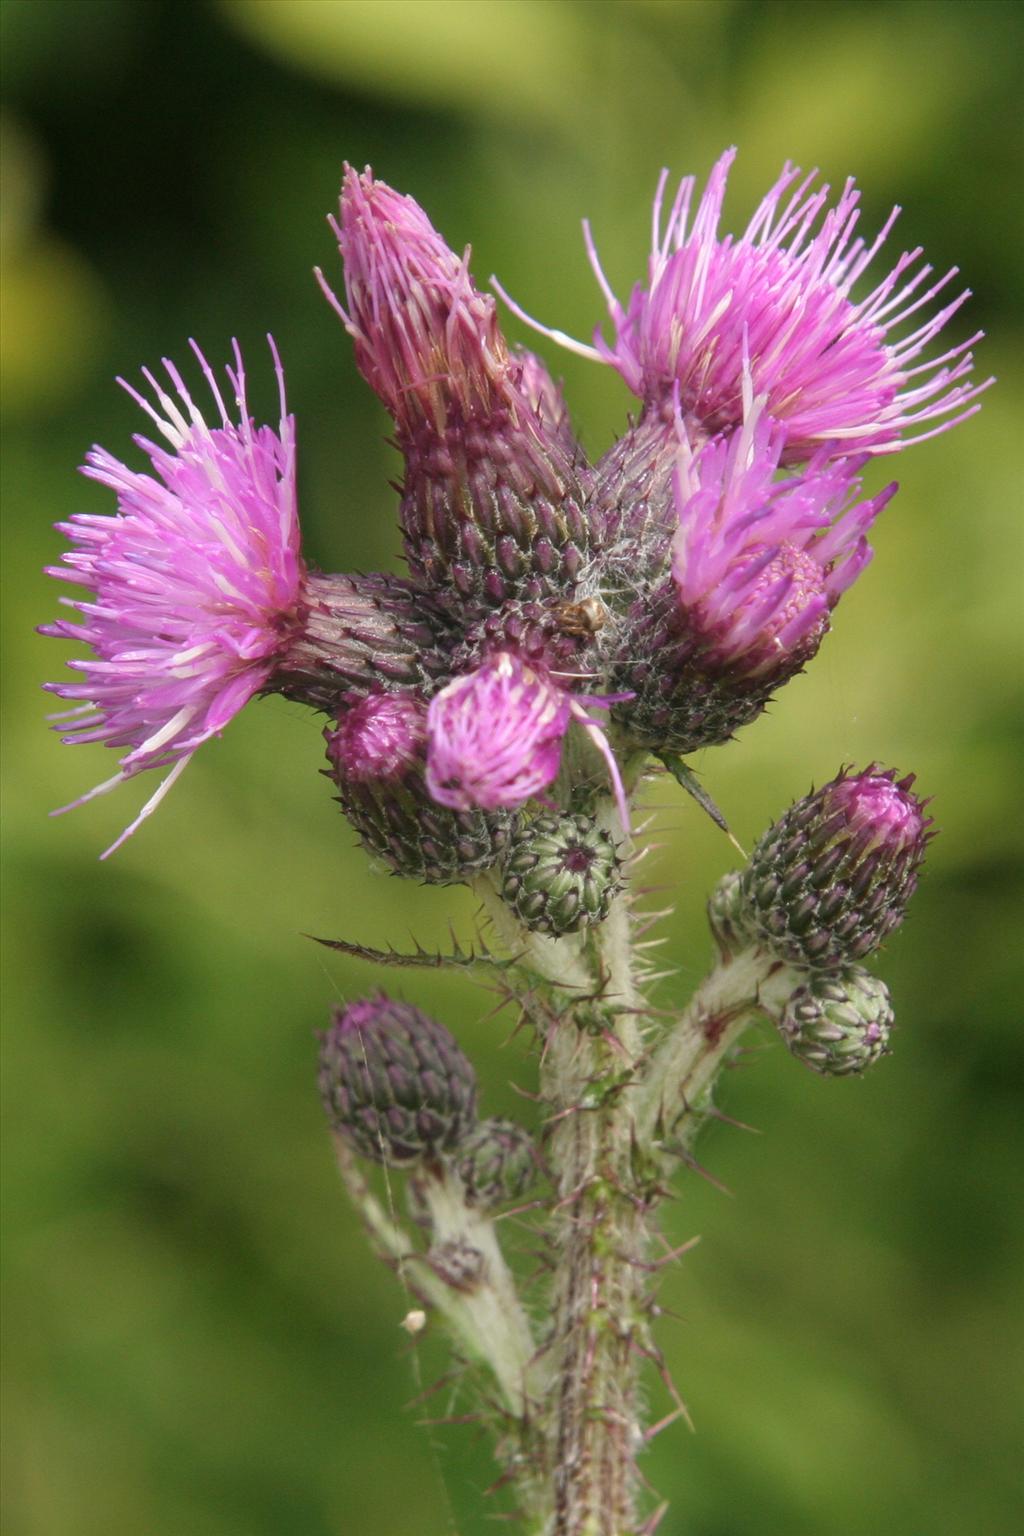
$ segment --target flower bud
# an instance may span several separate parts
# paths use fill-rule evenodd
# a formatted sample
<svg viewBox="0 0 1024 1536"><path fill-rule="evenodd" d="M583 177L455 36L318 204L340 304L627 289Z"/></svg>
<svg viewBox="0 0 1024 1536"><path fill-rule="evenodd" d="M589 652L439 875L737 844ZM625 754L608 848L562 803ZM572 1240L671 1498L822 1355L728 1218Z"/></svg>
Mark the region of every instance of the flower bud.
<svg viewBox="0 0 1024 1536"><path fill-rule="evenodd" d="M509 816L501 811L486 813L479 809L454 810L437 803L430 793L425 780L427 707L412 693L373 694L343 707L335 728L325 731L330 776L339 789L339 801L368 851L380 858L393 872L434 884L460 883L469 874L494 865L507 843Z"/></svg>
<svg viewBox="0 0 1024 1536"><path fill-rule="evenodd" d="M791 996L778 1026L792 1054L822 1075L843 1076L861 1073L887 1052L893 1019L889 992L885 984L856 965L835 973L813 974Z"/></svg>
<svg viewBox="0 0 1024 1536"><path fill-rule="evenodd" d="M537 1160L532 1138L525 1128L510 1120L495 1118L479 1122L459 1144L456 1169L463 1185L467 1205L489 1210L521 1197L537 1177Z"/></svg>
<svg viewBox="0 0 1024 1536"><path fill-rule="evenodd" d="M781 958L825 970L873 953L903 919L930 836L931 819L924 816L924 804L911 791L914 775L897 781L895 769L883 772L874 765L856 774L841 773L833 781L794 804L757 844L742 878L743 900L757 939Z"/></svg>
<svg viewBox="0 0 1024 1536"><path fill-rule="evenodd" d="M604 919L621 884L621 863L613 839L585 815L543 815L522 824L513 833L503 872L502 896L527 928L557 936L573 932Z"/></svg>
<svg viewBox="0 0 1024 1536"><path fill-rule="evenodd" d="M475 1117L476 1081L474 1070L448 1030L420 1010L381 994L335 1010L331 1027L321 1038L319 1085L321 1096L331 1124L360 1155L381 1163L410 1166L452 1150L472 1127Z"/></svg>
<svg viewBox="0 0 1024 1536"><path fill-rule="evenodd" d="M711 893L707 906L709 924L723 957L736 953L753 942L752 930L743 895L743 877L741 872L735 870L725 875Z"/></svg>

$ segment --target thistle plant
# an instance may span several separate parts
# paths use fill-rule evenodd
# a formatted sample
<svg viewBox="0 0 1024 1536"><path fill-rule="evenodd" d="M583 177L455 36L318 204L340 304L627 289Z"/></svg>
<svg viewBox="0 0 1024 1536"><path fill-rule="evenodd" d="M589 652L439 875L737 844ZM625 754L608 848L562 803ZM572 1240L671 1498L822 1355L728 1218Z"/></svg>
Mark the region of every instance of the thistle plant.
<svg viewBox="0 0 1024 1536"><path fill-rule="evenodd" d="M578 443L560 390L540 358L505 341L496 307L414 201L365 173L346 168L335 230L343 264L343 296L318 274L365 378L390 413L405 468L398 494L406 573L324 574L301 555L296 489L296 435L273 342L281 410L276 427L252 421L238 346L223 384L194 347L212 407L199 403L172 362L127 389L164 442L138 437L150 468L135 471L96 447L83 471L116 494L114 515L78 514L59 527L72 544L51 574L88 589L46 633L86 646L72 681L51 686L73 706L61 725L66 742L103 742L119 754L117 772L82 801L153 768L167 774L114 848L150 814L199 748L255 696L278 693L325 716L326 771L346 819L381 870L431 885L467 885L478 903L478 929L443 953L370 950L354 936L330 942L379 966L449 966L478 976L516 1008L519 1086L541 1104L540 1129L481 1115L474 1069L446 1023L383 991L345 1002L320 1040L319 1084L340 1172L375 1250L427 1316L446 1328L472 1410L487 1427L525 1529L537 1536L642 1536L661 1516L640 1477L646 1427L640 1372L662 1366L654 1325L658 1211L714 1110L718 1078L750 1024L765 1020L791 1055L823 1077L863 1073L888 1051L894 1014L886 986L866 967L903 919L933 828L910 777L876 765L847 768L788 808L708 900L718 961L685 1005L668 1006L645 962L634 876L644 784L667 770L721 822L685 756L732 739L818 653L839 604L871 561L870 531L897 489L862 491L869 462L948 429L979 409L969 338L929 359L927 349L964 301L913 250L868 285L895 214L874 238L861 235L853 182L830 204L828 188L787 165L739 238L718 232L732 150L719 160L701 197L687 177L663 219L666 177L657 186L648 276L620 303L586 240L612 323L587 346L539 325L546 336L616 370L638 398L637 418L596 464ZM525 1206L545 1259L539 1277L526 1278L495 1219Z"/></svg>

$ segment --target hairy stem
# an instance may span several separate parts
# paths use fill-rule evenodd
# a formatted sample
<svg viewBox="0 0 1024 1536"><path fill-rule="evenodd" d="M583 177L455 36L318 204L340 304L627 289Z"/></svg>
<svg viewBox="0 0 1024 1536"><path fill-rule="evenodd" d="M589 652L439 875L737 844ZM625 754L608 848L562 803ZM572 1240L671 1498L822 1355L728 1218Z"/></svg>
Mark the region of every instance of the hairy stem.
<svg viewBox="0 0 1024 1536"><path fill-rule="evenodd" d="M651 1058L634 1099L638 1144L646 1148L679 1138L679 1128L714 1079L739 1036L760 1012L777 1013L801 979L792 970L760 949L753 948L720 962L697 989L675 1028Z"/></svg>
<svg viewBox="0 0 1024 1536"><path fill-rule="evenodd" d="M635 1454L641 1442L636 1405L637 1334L643 1327L642 1263L647 1245L645 1200L634 1190L631 1079L641 1052L637 1013L642 1003L634 985L628 896L622 895L594 938L597 996L570 1006L554 1030L542 1072L542 1092L553 1109L552 1161L559 1174L554 1233L557 1254L552 1365L555 1397L551 1428L551 1456L554 1474L553 1505L545 1530L552 1536L622 1536L634 1527L636 1484Z"/></svg>
<svg viewBox="0 0 1024 1536"><path fill-rule="evenodd" d="M459 1197L436 1182L436 1199L430 1199L436 1242L461 1241L483 1259L473 1287L464 1291L451 1284L430 1260L430 1256L418 1252L406 1232L374 1195L357 1159L342 1137L335 1133L334 1144L339 1173L379 1256L395 1269L403 1283L421 1301L437 1309L468 1358L485 1362L493 1371L506 1412L521 1420L528 1416L529 1396L528 1374L534 1351L532 1336L490 1221L466 1208Z"/></svg>
<svg viewBox="0 0 1024 1536"><path fill-rule="evenodd" d="M443 1276L445 1249L480 1256L470 1260L473 1271L462 1288L457 1287L453 1306L461 1312L465 1334L473 1336L492 1369L506 1405L516 1417L525 1420L532 1416L534 1405L530 1389L531 1366L536 1352L533 1337L497 1238L493 1223L478 1211L466 1205L457 1175L449 1172L441 1179L430 1178L425 1182L424 1191L433 1229L435 1264Z"/></svg>

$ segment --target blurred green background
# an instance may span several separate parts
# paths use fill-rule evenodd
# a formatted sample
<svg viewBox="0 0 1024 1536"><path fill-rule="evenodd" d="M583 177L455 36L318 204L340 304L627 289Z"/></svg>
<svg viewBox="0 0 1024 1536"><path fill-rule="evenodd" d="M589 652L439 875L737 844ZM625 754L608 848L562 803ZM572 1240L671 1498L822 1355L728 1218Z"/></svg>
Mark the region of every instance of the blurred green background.
<svg viewBox="0 0 1024 1536"><path fill-rule="evenodd" d="M54 520L111 503L73 471L95 440L128 457L141 418L111 380L198 340L218 360L236 334L247 351L255 413L269 419L275 397L262 336L277 336L299 425L302 509L310 558L329 569L398 567L388 428L310 274L316 262L341 281L326 223L345 158L414 193L455 247L472 241L478 280L495 271L530 312L582 337L602 315L578 231L587 213L619 292L641 273L658 168L704 175L723 146L740 144L726 222L742 223L787 156L863 182L869 230L899 201L906 209L888 253L920 242L940 270L957 261L976 296L951 335L985 326L980 372L1000 375L977 420L892 462L905 488L879 528L877 563L843 604L819 660L737 744L698 763L744 843L812 781L876 757L918 772L942 828L909 923L879 963L898 1003L897 1053L863 1083L820 1083L770 1042L730 1079L726 1107L764 1135L719 1127L703 1157L734 1199L691 1177L664 1219L672 1240L704 1239L665 1283L662 1341L697 1428L666 1431L644 1461L651 1483L673 1502L662 1536L863 1536L866 1531L994 1536L1021 1528L1013 1450L1020 1431L1019 977L1012 974L1019 847L1020 363L1020 11L1009 4L511 0L228 0L218 3L5 0L3 133L6 884L6 1521L7 1536L448 1536L489 1531L505 1497L481 1498L494 1469L473 1428L418 1428L421 1416L462 1411L444 1395L402 1411L445 1360L430 1334L414 1350L398 1328L405 1298L369 1255L337 1187L314 1085L315 1032L331 1004L385 978L314 947L305 932L400 944L411 929L425 943L473 917L465 894L407 888L370 871L320 778L320 723L278 699L250 709L202 753L154 819L107 865L96 860L148 792L138 784L54 822L46 815L113 771L103 748L66 751L45 728L42 681L62 673L62 648L32 631L56 612ZM659 1000L681 1000L710 958L701 907L710 883L733 862L729 845L679 793L662 786L651 879L679 889L666 953L679 972ZM487 1111L524 1115L535 1068L486 993L460 980L408 974L400 989L454 1025L478 1064ZM614 375L568 355L551 357L594 456L621 430L630 402Z"/></svg>

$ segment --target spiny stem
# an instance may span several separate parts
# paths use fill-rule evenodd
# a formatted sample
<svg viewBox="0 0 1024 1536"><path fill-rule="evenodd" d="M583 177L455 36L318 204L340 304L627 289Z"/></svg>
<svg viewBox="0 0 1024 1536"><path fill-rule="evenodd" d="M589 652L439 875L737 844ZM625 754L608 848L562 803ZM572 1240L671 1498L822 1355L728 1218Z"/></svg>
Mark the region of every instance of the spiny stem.
<svg viewBox="0 0 1024 1536"><path fill-rule="evenodd" d="M633 982L628 897L622 895L597 933L594 947L603 986L602 1008L571 1007L559 1023L542 1075L542 1091L556 1112L551 1161L560 1170L555 1225L557 1259L553 1364L557 1397L551 1433L555 1501L546 1531L552 1536L618 1536L633 1527L637 1478L634 1458L642 1439L635 1404L636 1351L633 1344L642 1319L641 1265L647 1244L645 1202L634 1190L631 1090L627 1080L641 1049L635 1011L641 1004Z"/></svg>

